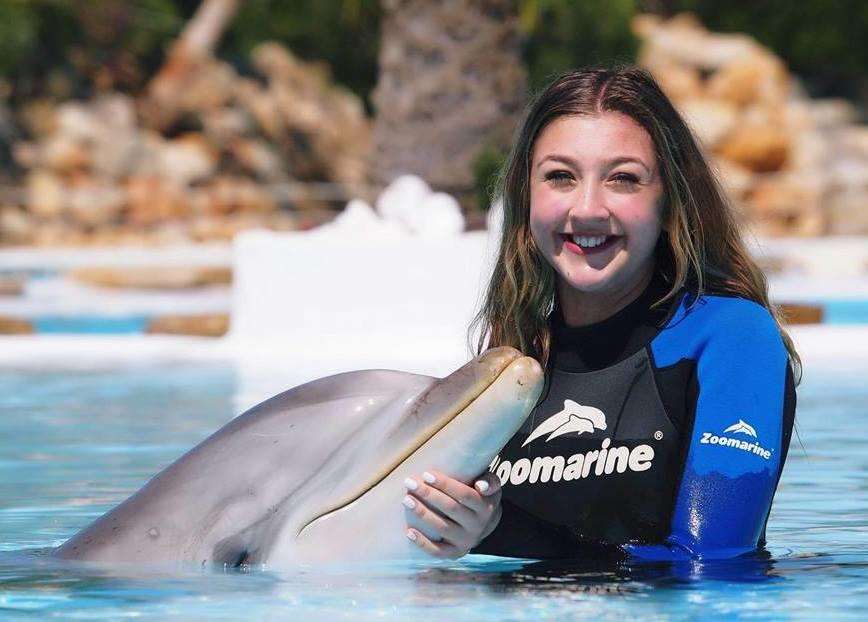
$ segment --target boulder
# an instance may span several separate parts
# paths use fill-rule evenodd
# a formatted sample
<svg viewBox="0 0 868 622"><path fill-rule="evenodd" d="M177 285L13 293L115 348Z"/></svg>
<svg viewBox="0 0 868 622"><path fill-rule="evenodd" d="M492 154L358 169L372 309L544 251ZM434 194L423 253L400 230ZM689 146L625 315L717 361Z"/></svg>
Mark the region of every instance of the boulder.
<svg viewBox="0 0 868 622"><path fill-rule="evenodd" d="M126 289L155 289L172 290L215 285L227 285L231 283L231 269L219 267L194 267L173 266L169 267L141 267L119 268L99 267L74 269L69 274L70 278L81 283L102 287Z"/></svg>
<svg viewBox="0 0 868 622"><path fill-rule="evenodd" d="M772 172L781 170L787 162L791 149L791 138L786 131L781 128L765 125L742 125L732 131L717 145L716 152L721 156L740 165L753 172Z"/></svg>
<svg viewBox="0 0 868 622"><path fill-rule="evenodd" d="M146 328L145 332L149 334L160 334L187 335L209 337L221 337L229 330L229 314L206 314L185 316L175 315L159 316L150 320Z"/></svg>

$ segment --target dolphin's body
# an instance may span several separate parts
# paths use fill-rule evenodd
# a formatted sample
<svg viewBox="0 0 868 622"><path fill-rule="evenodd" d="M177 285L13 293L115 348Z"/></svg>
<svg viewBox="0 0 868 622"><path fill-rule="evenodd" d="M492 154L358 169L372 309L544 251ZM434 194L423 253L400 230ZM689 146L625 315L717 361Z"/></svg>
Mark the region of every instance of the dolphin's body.
<svg viewBox="0 0 868 622"><path fill-rule="evenodd" d="M385 370L349 372L316 380L277 395L240 415L150 480L142 489L63 544L54 554L61 558L113 562L266 563L271 566L350 560L423 558L427 556L404 537L407 519L401 505L404 478L434 467L466 482L479 475L521 425L543 389L540 364L509 347L487 351L444 379Z"/></svg>

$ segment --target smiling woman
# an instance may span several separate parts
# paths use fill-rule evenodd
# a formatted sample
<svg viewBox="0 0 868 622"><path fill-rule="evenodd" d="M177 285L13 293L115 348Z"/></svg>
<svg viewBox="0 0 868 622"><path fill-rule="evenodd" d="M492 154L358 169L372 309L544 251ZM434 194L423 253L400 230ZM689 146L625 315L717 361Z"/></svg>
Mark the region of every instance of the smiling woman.
<svg viewBox="0 0 868 622"><path fill-rule="evenodd" d="M440 539L416 534L416 543L436 555L476 540L475 552L538 558L603 556L636 560L710 559L752 554L765 543L765 525L787 452L793 423L799 359L768 298L766 280L746 250L725 197L690 130L647 71L630 67L588 69L565 74L548 86L530 105L501 178L504 218L501 245L485 301L474 325L480 329L478 348L509 345L544 363L546 389L526 420L490 465L492 499L502 499L499 524L497 512L468 518L458 494L472 499L461 483L437 476L431 505L413 490L412 509Z"/></svg>
<svg viewBox="0 0 868 622"><path fill-rule="evenodd" d="M572 314L567 319L570 324L588 324L604 319L644 290L650 281L654 265L654 251L661 229L661 203L663 187L656 164L653 144L647 132L627 115L617 112L605 112L597 116L564 116L555 120L542 131L532 152L530 227L539 251L559 275L558 292L563 308Z"/></svg>

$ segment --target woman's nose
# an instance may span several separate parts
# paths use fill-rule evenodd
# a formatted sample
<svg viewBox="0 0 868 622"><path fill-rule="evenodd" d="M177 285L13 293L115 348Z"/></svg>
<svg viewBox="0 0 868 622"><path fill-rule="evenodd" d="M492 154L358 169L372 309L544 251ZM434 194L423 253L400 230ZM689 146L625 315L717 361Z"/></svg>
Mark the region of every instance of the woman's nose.
<svg viewBox="0 0 868 622"><path fill-rule="evenodd" d="M601 221L607 221L610 215L605 203L604 189L599 185L592 182L581 185L569 212L569 216L582 220Z"/></svg>

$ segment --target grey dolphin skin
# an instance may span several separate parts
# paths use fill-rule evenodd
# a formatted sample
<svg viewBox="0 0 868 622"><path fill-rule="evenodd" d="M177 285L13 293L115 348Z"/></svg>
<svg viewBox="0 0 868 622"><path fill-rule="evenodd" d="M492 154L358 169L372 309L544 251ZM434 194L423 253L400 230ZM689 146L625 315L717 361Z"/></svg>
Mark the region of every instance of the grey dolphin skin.
<svg viewBox="0 0 868 622"><path fill-rule="evenodd" d="M507 346L488 350L443 379L395 371L373 370L350 372L319 379L286 391L244 412L154 477L144 487L53 551L58 558L106 562L226 564L263 563L271 567L289 567L300 564L387 559L425 559L429 557L404 537L407 520L402 504L404 478L434 467L467 483L483 472L528 415L542 391L542 370L536 361Z"/></svg>

